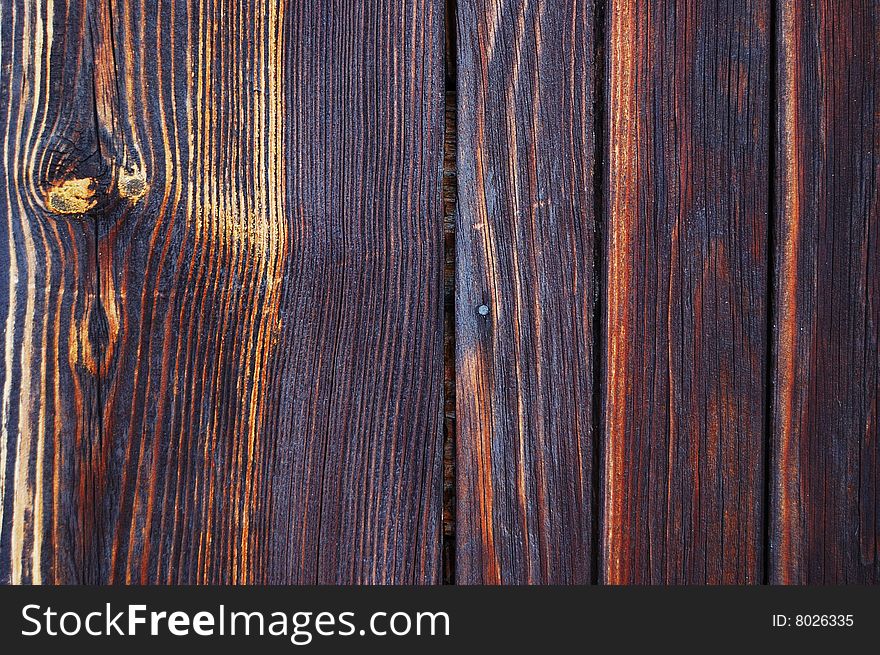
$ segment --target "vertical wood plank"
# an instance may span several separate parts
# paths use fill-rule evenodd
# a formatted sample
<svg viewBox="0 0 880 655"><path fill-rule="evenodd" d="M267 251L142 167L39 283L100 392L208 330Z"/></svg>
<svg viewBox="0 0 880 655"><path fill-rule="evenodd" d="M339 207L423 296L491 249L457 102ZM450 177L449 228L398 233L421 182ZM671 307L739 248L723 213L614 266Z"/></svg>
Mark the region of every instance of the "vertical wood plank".
<svg viewBox="0 0 880 655"><path fill-rule="evenodd" d="M593 572L593 368L594 254L595 226L593 180L595 146L594 107L596 13L594 3L569 0L511 3L464 0L458 1L459 201L456 313L457 424L457 580L462 583L589 583Z"/></svg>
<svg viewBox="0 0 880 655"><path fill-rule="evenodd" d="M268 376L269 360L285 327L279 309L291 236L284 141L290 130L285 113L285 5L254 0L239 4L223 0L154 3L135 0L93 3L96 126L102 137L102 155L114 175L116 202L99 216L98 250L101 305L108 325L101 371L104 446L101 464L106 485L96 493L96 531L104 532L101 578L113 583L241 583L254 581L261 569L260 523L268 512L270 478L265 464L277 437L268 427L267 403L275 392Z"/></svg>
<svg viewBox="0 0 880 655"><path fill-rule="evenodd" d="M336 0L326 5L291 5L288 105L292 109L288 187L293 213L291 247L280 309L285 324L268 377L283 380L279 406L268 433L279 435L273 462L272 512L261 538L272 543L269 579L327 583L439 583L442 507L443 271L444 264L442 186L444 119L444 6L441 0L393 2Z"/></svg>
<svg viewBox="0 0 880 655"><path fill-rule="evenodd" d="M90 36L87 13L82 6L16 0L0 4L0 135L3 154L0 160L0 330L3 346L3 363L0 375L0 581L5 583L90 582L97 565L92 554L95 541L88 497L96 482L90 464L100 441L98 366L103 328L97 292L95 222L90 212L96 205L101 168L92 109L92 71L89 54Z"/></svg>
<svg viewBox="0 0 880 655"><path fill-rule="evenodd" d="M609 7L609 210L606 332L607 336L603 527L603 579L609 583L756 583L762 580L765 389L766 380L769 75L769 2L611 0Z"/></svg>
<svg viewBox="0 0 880 655"><path fill-rule="evenodd" d="M3 39L4 229L11 234L4 311L2 575L12 581L165 583L324 582L433 582L438 580L441 506L442 294L442 211L440 197L443 125L442 5L437 2L293 3L273 2L97 0L77 3L4 2Z"/></svg>
<svg viewBox="0 0 880 655"><path fill-rule="evenodd" d="M880 9L876 2L856 0L844 2L787 0L778 2L778 114L777 311L772 504L771 582L807 584L874 583L880 581L880 460L878 410L880 395L880 202L877 181L880 176L880 61L876 50L880 34Z"/></svg>

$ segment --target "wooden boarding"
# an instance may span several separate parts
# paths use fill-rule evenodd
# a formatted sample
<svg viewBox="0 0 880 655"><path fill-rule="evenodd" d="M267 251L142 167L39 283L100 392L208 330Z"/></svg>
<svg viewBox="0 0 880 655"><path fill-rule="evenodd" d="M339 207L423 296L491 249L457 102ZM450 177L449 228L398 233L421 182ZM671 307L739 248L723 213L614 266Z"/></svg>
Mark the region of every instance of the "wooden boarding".
<svg viewBox="0 0 880 655"><path fill-rule="evenodd" d="M436 3L282 3L211 1L195 3L3 3L4 191L4 289L5 355L3 373L2 575L11 582L154 583L303 582L437 582L440 576L438 535L441 505L442 259L440 186L443 145L443 11Z"/></svg>
<svg viewBox="0 0 880 655"><path fill-rule="evenodd" d="M4 0L0 5L0 501L0 582L13 583L761 584L872 583L880 582L880 123L880 7L866 0L552 0L290 1Z"/></svg>
<svg viewBox="0 0 880 655"><path fill-rule="evenodd" d="M603 548L603 579L609 583L757 583L763 575L765 393L767 378L767 310L770 3L616 1L609 7L609 121L607 278Z"/></svg>

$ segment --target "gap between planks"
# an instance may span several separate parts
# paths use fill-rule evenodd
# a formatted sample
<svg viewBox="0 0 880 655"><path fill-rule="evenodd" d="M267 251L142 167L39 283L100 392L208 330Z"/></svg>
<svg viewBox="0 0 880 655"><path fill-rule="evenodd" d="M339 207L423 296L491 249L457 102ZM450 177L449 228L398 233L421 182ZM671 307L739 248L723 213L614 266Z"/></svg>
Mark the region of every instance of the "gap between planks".
<svg viewBox="0 0 880 655"><path fill-rule="evenodd" d="M445 0L445 108L442 192L444 217L443 225L444 233L444 324L443 477L442 556L442 584L455 584L455 564L456 422L455 310L455 291L456 247L455 237L458 197L456 152L457 148L457 11L456 0Z"/></svg>

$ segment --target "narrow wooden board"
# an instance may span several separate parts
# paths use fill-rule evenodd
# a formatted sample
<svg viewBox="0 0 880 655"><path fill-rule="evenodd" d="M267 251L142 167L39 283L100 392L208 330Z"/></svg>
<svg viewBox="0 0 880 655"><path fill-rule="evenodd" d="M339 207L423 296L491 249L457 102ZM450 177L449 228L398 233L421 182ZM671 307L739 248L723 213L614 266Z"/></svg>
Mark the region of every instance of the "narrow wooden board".
<svg viewBox="0 0 880 655"><path fill-rule="evenodd" d="M770 2L611 0L609 4L609 164L606 341L602 547L602 579L608 583L760 583L763 575L763 512L767 341Z"/></svg>
<svg viewBox="0 0 880 655"><path fill-rule="evenodd" d="M97 374L104 325L96 310L98 302L95 220L89 211L95 203L94 190L87 181L102 171L92 109L93 68L82 52L89 39L87 10L78 3L56 5L56 14L49 13L44 2L4 1L0 6L0 169L0 333L4 349L0 380L0 582L38 584L62 580L85 583L97 567L94 551L100 537L93 532L93 519L81 500L97 482L93 463L100 440L100 395Z"/></svg>
<svg viewBox="0 0 880 655"><path fill-rule="evenodd" d="M457 426L457 481L456 572L459 583L589 583L593 573L594 499L593 394L595 283L594 157L595 153L596 11L593 3L568 0L498 4L479 0L458 1L458 148L459 202L456 312Z"/></svg>
<svg viewBox="0 0 880 655"><path fill-rule="evenodd" d="M3 3L4 124L8 192L0 200L13 245L2 257L18 266L5 289L4 444L2 576L12 581L149 583L356 582L438 582L442 491L442 298L443 6L439 3L322 2L167 2Z"/></svg>
<svg viewBox="0 0 880 655"><path fill-rule="evenodd" d="M778 36L777 261L772 505L771 582L807 584L880 583L880 422L880 188L880 54L880 9L875 2L810 2L792 0L778 3Z"/></svg>

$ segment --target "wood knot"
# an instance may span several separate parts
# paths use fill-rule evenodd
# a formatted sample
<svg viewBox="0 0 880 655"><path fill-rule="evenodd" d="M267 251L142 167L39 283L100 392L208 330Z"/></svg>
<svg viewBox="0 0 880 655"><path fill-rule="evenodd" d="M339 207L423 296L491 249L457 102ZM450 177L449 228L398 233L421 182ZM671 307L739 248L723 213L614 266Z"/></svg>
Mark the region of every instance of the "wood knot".
<svg viewBox="0 0 880 655"><path fill-rule="evenodd" d="M135 203L143 197L147 189L146 178L142 170L136 169L119 169L117 184L120 196L133 203Z"/></svg>
<svg viewBox="0 0 880 655"><path fill-rule="evenodd" d="M57 214L82 214L93 208L97 201L95 197L96 185L94 178L87 177L64 180L51 186L46 195L46 204L50 211Z"/></svg>
<svg viewBox="0 0 880 655"><path fill-rule="evenodd" d="M139 167L124 166L114 167L102 174L96 174L79 177L69 177L51 184L45 194L45 206L55 215L81 215L93 210L106 212L122 201L132 204L137 203L146 194L148 187L145 174ZM111 170L116 167L115 175Z"/></svg>

